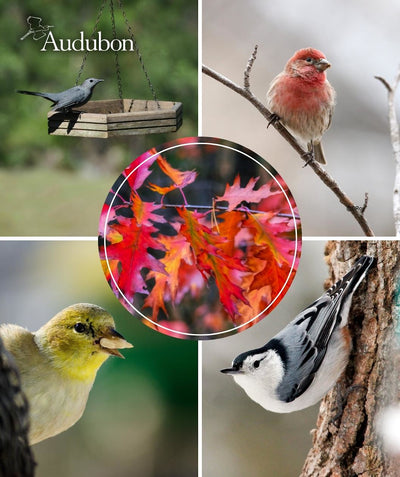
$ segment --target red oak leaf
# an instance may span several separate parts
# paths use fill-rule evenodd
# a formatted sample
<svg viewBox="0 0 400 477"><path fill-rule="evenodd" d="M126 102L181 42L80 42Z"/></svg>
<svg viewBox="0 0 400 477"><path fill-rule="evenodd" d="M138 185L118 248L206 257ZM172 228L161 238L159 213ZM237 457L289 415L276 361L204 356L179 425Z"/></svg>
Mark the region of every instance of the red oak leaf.
<svg viewBox="0 0 400 477"><path fill-rule="evenodd" d="M224 194L221 196L217 196L217 201L228 201L228 211L232 211L236 207L243 201L250 203L258 203L271 195L271 183L266 183L256 190L254 188L259 178L250 178L246 186L241 188L240 181L240 176L237 174L232 185L227 184Z"/></svg>
<svg viewBox="0 0 400 477"><path fill-rule="evenodd" d="M123 175L126 177L129 184L132 190L136 190L140 188L143 184L152 171L149 169L154 162L159 157L155 148L153 148L138 157L123 171Z"/></svg>
<svg viewBox="0 0 400 477"><path fill-rule="evenodd" d="M119 217L118 220L108 224L108 228L106 240L110 244L105 247L105 258L109 260L118 260L119 264L118 268L120 271L115 279L119 288L128 300L132 301L135 293L148 293L147 288L141 274L142 269L149 269L158 271L162 273L164 271L163 266L149 251L149 249L164 250L163 245L152 236L159 230L153 225L153 222L162 222L165 220L153 212L161 207L152 203L143 202L135 192L131 192L132 203L131 208L134 213L133 218Z"/></svg>

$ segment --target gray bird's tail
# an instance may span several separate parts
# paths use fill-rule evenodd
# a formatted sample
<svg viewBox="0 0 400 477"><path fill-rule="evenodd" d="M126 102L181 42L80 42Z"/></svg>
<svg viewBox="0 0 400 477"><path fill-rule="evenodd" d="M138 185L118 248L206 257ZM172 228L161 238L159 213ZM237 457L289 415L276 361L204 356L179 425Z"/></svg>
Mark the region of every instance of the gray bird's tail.
<svg viewBox="0 0 400 477"><path fill-rule="evenodd" d="M49 97L49 96L47 93L35 92L23 90L18 90L15 92L22 94L24 94L38 96L42 97L50 101L54 101L53 99Z"/></svg>

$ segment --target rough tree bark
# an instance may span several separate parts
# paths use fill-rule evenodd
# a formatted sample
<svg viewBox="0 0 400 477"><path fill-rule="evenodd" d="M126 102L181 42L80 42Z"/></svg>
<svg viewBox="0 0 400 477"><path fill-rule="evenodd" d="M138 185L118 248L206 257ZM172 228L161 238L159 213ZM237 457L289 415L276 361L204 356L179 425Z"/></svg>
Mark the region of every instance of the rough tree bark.
<svg viewBox="0 0 400 477"><path fill-rule="evenodd" d="M19 374L10 355L6 351L0 338L0 477L33 477L35 464L28 442L28 406L27 401L24 395L21 391Z"/></svg>
<svg viewBox="0 0 400 477"><path fill-rule="evenodd" d="M367 278L360 286L354 297L351 311L350 329L353 340L353 349L348 366L335 388L322 401L316 429L312 431L313 437L313 445L308 455L300 477L336 477L371 476L398 477L400 473L399 459L385 455L376 432L376 418L379 411L391 404L399 402L399 372L395 357L396 302L398 275L400 263L400 241L329 241L326 247L326 259L330 269L330 279L326 282L329 286L343 275L360 255L366 254L376 257L377 261Z"/></svg>

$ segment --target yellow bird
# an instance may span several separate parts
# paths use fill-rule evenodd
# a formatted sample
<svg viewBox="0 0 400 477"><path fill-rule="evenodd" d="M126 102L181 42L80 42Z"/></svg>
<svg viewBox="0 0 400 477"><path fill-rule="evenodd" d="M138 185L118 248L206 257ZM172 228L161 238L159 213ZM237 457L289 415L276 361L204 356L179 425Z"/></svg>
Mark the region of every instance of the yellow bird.
<svg viewBox="0 0 400 477"><path fill-rule="evenodd" d="M18 325L8 324L0 325L0 335L6 348L13 356L20 372L22 387L30 405L30 422L29 443L34 444L65 431L79 420L83 413L98 370L111 354L123 358L118 349L133 348L115 329L115 324L111 315L102 308L96 305L82 303L70 306L61 311L37 331L33 333Z"/></svg>

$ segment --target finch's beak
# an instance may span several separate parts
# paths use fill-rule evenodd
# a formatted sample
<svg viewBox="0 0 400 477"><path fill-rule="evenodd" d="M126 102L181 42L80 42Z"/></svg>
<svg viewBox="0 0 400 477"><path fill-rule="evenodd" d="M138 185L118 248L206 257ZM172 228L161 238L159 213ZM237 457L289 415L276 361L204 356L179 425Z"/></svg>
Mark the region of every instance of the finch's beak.
<svg viewBox="0 0 400 477"><path fill-rule="evenodd" d="M238 368L234 367L230 368L228 368L220 370L221 373L227 374L231 375L238 374L242 373L242 370Z"/></svg>
<svg viewBox="0 0 400 477"><path fill-rule="evenodd" d="M323 59L325 58L321 59L315 64L316 68L320 71L324 71L332 65L326 60L327 59Z"/></svg>
<svg viewBox="0 0 400 477"><path fill-rule="evenodd" d="M100 346L103 351L111 355L117 356L121 358L125 358L118 350L120 349L131 348L134 346L125 340L123 336L114 329L110 327L105 332L102 337L99 341Z"/></svg>

